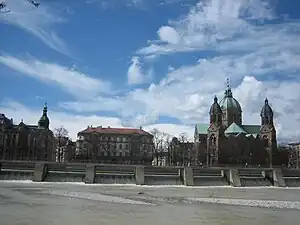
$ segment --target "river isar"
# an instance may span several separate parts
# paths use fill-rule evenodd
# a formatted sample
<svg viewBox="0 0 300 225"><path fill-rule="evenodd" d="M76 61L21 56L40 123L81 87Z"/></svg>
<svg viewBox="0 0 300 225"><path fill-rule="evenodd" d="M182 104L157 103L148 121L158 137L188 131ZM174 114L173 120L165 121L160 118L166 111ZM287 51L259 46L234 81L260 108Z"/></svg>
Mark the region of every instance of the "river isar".
<svg viewBox="0 0 300 225"><path fill-rule="evenodd" d="M30 181L0 181L0 211L1 225L12 225L16 224L29 225L54 225L108 224L117 225L136 224L151 225L155 224L186 225L200 224L219 225L261 224L280 225L294 225L299 223L300 207L300 189L294 188L244 188L222 187L192 187L170 186L147 186L125 185L103 185L93 184L89 185L77 183L34 183Z"/></svg>

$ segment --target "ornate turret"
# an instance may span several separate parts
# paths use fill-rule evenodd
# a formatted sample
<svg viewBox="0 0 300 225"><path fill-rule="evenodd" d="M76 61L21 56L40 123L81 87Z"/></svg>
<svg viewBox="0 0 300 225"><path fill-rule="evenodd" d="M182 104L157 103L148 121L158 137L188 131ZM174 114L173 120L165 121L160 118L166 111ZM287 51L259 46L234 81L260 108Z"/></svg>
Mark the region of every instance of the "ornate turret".
<svg viewBox="0 0 300 225"><path fill-rule="evenodd" d="M38 122L38 127L40 128L49 129L49 125L50 123L49 119L47 115L47 103L45 103L42 116L41 117L39 121Z"/></svg>
<svg viewBox="0 0 300 225"><path fill-rule="evenodd" d="M222 110L223 116L223 124L225 127L229 127L233 122L237 124L237 125L241 125L242 123L242 111L241 107L239 103L233 96L232 91L229 84L229 79L227 79L227 87L224 94L224 98L219 103Z"/></svg>
<svg viewBox="0 0 300 225"><path fill-rule="evenodd" d="M261 119L261 125L273 125L273 111L268 102L268 100L266 97L265 102L265 103L261 110L261 115L260 113Z"/></svg>
<svg viewBox="0 0 300 225"><path fill-rule="evenodd" d="M211 107L209 112L210 118L210 123L215 123L217 125L221 125L222 123L222 111L220 105L218 104L218 100L216 96L214 98L214 102Z"/></svg>

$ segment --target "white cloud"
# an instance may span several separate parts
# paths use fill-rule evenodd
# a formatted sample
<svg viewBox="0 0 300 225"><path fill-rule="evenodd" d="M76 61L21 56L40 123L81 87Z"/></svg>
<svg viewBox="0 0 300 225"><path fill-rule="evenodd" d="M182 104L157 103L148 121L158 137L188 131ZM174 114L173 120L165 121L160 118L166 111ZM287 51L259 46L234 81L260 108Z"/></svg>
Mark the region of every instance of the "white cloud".
<svg viewBox="0 0 300 225"><path fill-rule="evenodd" d="M188 124L192 126L166 124L158 125L162 129L177 133L188 132L191 136L194 123L207 123L209 107L212 103L215 94L222 99L225 87L226 78L229 77L233 88L233 93L242 106L243 112L243 123L248 124L260 124L259 112L264 103L264 98L268 97L275 113L275 121L279 139L295 140L300 138L300 91L299 73L300 69L300 44L298 34L300 27L299 21L277 23L273 21L269 24L256 26L258 20L262 20L275 18L272 9L263 5L262 1L256 0L231 0L225 1L213 0L200 3L193 7L183 20L171 21L167 28L161 28L158 33L160 40L151 42L152 43L139 51L144 56L156 56L162 54L179 53L185 51L200 51L200 56L206 55L207 49L214 52L208 57L200 57L197 63L169 69L169 71L159 82L150 84L148 88L131 90L121 96L107 97L99 95L87 101L63 102L60 106L79 112L113 111L120 115L119 125L131 124L137 127L141 125L148 127L156 123L158 116L168 116L178 119L184 124ZM133 62L128 72L132 83L143 80L144 69L140 62L144 58L133 58ZM82 120L85 126L93 123ZM77 121L72 115L68 115L73 121ZM95 120L93 124L97 125L101 122ZM171 63L175 61L166 62L166 67ZM253 20L257 21L249 23Z"/></svg>
<svg viewBox="0 0 300 225"><path fill-rule="evenodd" d="M25 0L8 0L6 2L7 6L11 11L8 13L0 13L0 22L10 24L18 27L34 35L50 47L55 50L65 54L70 55L70 53L66 45L63 40L59 38L53 29L53 25L58 23L65 22L63 18L59 16L58 12L53 8L52 9L44 0L41 5L37 8L32 5Z"/></svg>
<svg viewBox="0 0 300 225"><path fill-rule="evenodd" d="M139 57L132 57L131 61L131 65L129 67L127 72L128 80L128 84L141 84L147 81L151 78L153 71L151 70L147 71L149 72L145 74L142 68L142 66Z"/></svg>
<svg viewBox="0 0 300 225"><path fill-rule="evenodd" d="M56 64L51 63L47 63L34 59L26 60L10 56L0 56L0 63L1 63L23 74L39 80L46 83L55 84L61 87L65 91L69 93L78 98L87 98L95 96L98 93L107 93L111 91L110 83L102 81L98 79L89 76L85 74L72 69L67 68Z"/></svg>
<svg viewBox="0 0 300 225"><path fill-rule="evenodd" d="M190 6L188 5L196 0L153 0L121 0L123 1L117 0L86 0L85 2L89 4L99 4L103 10L105 10L118 7L131 7L144 10L150 8L154 6L164 6L172 4L180 4L183 6ZM180 3L185 3L183 4Z"/></svg>
<svg viewBox="0 0 300 225"><path fill-rule="evenodd" d="M115 117L106 117L95 115L85 116L60 112L52 111L50 106L48 106L48 114L50 121L50 129L54 130L54 129L59 127L63 125L69 132L69 136L74 140L76 140L78 132L82 130L91 125L95 126L112 127L123 127L122 123L120 119ZM40 109L35 108L33 109L29 108L17 102L13 101L2 102L0 106L0 112L5 114L9 118L13 118L15 124L19 124L23 118L25 124L37 124L39 119L42 114L42 105ZM165 132L174 135L178 135L184 131L188 133L192 138L193 129L187 126L170 124L156 124L149 126L142 127L145 131L150 131L154 128L158 128L161 132Z"/></svg>
<svg viewBox="0 0 300 225"><path fill-rule="evenodd" d="M172 27L168 26L162 26L158 31L158 33L160 40L169 44L178 44L180 41L180 37L176 30Z"/></svg>
<svg viewBox="0 0 300 225"><path fill-rule="evenodd" d="M190 9L190 12L182 19L175 21L170 21L168 26L162 26L158 31L159 40L152 41L149 45L143 48L138 51L139 54L148 56L155 55L168 54L176 52L192 51L210 49L215 49L219 50L227 47L227 44L234 45L236 37L239 37L240 41L245 41L249 38L256 42L265 44L268 40L264 36L260 28L255 25L251 20L267 20L275 18L272 8L265 1L257 0L229 0L225 1L221 0L207 0L205 1L201 1ZM269 31L274 33L274 25ZM164 35L161 35L161 30L164 30ZM252 39L259 36L262 39ZM275 34L276 38L281 36ZM173 40L172 42L166 41L167 40ZM246 48L250 48L250 46L245 46Z"/></svg>

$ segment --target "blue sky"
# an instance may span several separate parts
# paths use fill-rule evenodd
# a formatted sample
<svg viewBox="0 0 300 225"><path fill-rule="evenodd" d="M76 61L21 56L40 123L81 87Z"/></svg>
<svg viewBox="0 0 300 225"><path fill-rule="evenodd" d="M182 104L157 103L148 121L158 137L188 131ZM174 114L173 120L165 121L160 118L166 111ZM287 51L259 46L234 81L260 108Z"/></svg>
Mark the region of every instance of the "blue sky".
<svg viewBox="0 0 300 225"><path fill-rule="evenodd" d="M266 96L275 111L275 121L279 139L288 140L295 140L300 138L300 90L299 76L300 60L300 2L296 0L200 0L88 0L84 1L52 0L40 0L41 6L36 8L24 0L5 0L10 13L0 13L0 112L14 118L17 123L23 118L26 123L36 123L41 114L44 101L48 100L51 129L64 125L69 131L72 138L76 139L76 133L89 125L144 127L147 131L153 128L175 135L184 132L192 136L194 123L208 123L208 111L215 94L221 99L225 88L226 78L230 79L234 96L243 107L243 120L245 124L260 124L259 112Z"/></svg>

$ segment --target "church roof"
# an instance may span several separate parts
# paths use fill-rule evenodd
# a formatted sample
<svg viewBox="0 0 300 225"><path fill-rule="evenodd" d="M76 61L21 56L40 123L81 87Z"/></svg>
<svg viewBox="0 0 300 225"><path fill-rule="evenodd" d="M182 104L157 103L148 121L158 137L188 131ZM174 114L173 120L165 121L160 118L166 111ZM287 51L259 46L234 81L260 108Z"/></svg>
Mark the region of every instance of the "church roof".
<svg viewBox="0 0 300 225"><path fill-rule="evenodd" d="M246 134L247 132L235 123L234 122L225 130L225 134L237 134L242 133Z"/></svg>
<svg viewBox="0 0 300 225"><path fill-rule="evenodd" d="M207 134L207 131L210 125L208 124L196 124L195 128L195 132L198 134Z"/></svg>
<svg viewBox="0 0 300 225"><path fill-rule="evenodd" d="M258 134L260 131L261 126L259 125L242 125L243 130L244 130L249 134Z"/></svg>
<svg viewBox="0 0 300 225"><path fill-rule="evenodd" d="M239 127L246 132L248 134L250 134L256 137L258 133L259 134L261 126L259 125L243 125ZM207 134L207 131L210 125L208 124L196 124L195 128L195 132L197 132L197 134ZM228 126L227 130L229 128Z"/></svg>
<svg viewBox="0 0 300 225"><path fill-rule="evenodd" d="M227 89L225 90L224 97L219 103L220 106L222 110L232 109L240 111L242 111L241 107L239 103L233 96L232 91L229 84L229 82L227 79Z"/></svg>

